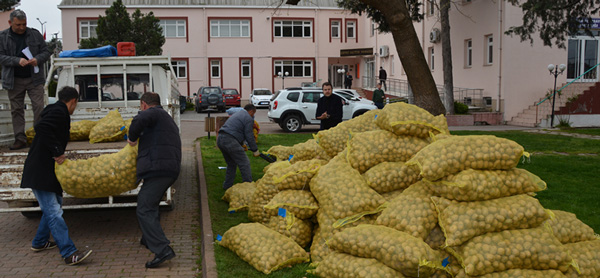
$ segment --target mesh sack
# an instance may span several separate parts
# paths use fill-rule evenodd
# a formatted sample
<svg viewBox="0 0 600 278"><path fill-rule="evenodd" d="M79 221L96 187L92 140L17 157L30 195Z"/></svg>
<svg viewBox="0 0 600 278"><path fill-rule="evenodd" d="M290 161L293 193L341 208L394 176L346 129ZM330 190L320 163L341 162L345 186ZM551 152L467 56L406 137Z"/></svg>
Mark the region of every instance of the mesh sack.
<svg viewBox="0 0 600 278"><path fill-rule="evenodd" d="M444 234L440 226L436 225L431 231L425 240L425 241L432 249L437 250L441 249L445 243L446 239Z"/></svg>
<svg viewBox="0 0 600 278"><path fill-rule="evenodd" d="M264 211L264 207L279 191L277 187L273 182L273 175L280 175L286 168L290 167L289 161L280 161L269 164L271 165L262 178L256 181L256 189L249 204L248 210L248 217L250 221L255 222L266 223L271 216L275 216L276 213Z"/></svg>
<svg viewBox="0 0 600 278"><path fill-rule="evenodd" d="M287 213L285 217L279 216L272 216L265 226L283 235L292 239L300 246L304 248L309 244L312 239L312 234L313 224L309 221L296 218L293 214Z"/></svg>
<svg viewBox="0 0 600 278"><path fill-rule="evenodd" d="M390 191L392 192L381 193L380 195L388 202L392 200L403 193L404 189L398 189L400 190Z"/></svg>
<svg viewBox="0 0 600 278"><path fill-rule="evenodd" d="M524 154L523 147L514 141L489 135L470 135L466 136L452 136L448 138L434 142L426 146L407 162L408 165L414 165L418 167L420 171L420 175L427 180L434 181L446 176L468 169L489 170L506 170L514 168Z"/></svg>
<svg viewBox="0 0 600 278"><path fill-rule="evenodd" d="M292 151L293 155L290 161L293 164L299 161L302 161L316 159L326 160L327 161L332 158L327 154L323 148L318 145L315 139L310 139L305 142L296 144L292 147Z"/></svg>
<svg viewBox="0 0 600 278"><path fill-rule="evenodd" d="M335 156L346 148L348 139L350 138L350 134L353 133L363 132L373 130L377 130L380 128L374 123L381 110L375 109L376 110L371 110L355 118L340 123L335 127L325 130L319 131L315 136L319 145L324 149L327 154L331 157Z"/></svg>
<svg viewBox="0 0 600 278"><path fill-rule="evenodd" d="M69 140L72 141L80 141L89 140L89 135L92 129L97 123L96 121L84 120L80 121L79 121L71 123L70 128L70 136Z"/></svg>
<svg viewBox="0 0 600 278"><path fill-rule="evenodd" d="M461 246L445 248L459 260L464 268L466 275L477 276L514 269L529 269L544 270L553 269L558 270L564 273L572 266L576 265L574 261L560 242L552 235L550 230L544 226L528 229L507 230L500 232L490 233L473 238Z"/></svg>
<svg viewBox="0 0 600 278"><path fill-rule="evenodd" d="M291 239L258 223L243 223L228 229L221 238L220 245L231 250L235 253L242 259L259 271L268 274L283 267L305 262L309 262L309 257L304 249Z"/></svg>
<svg viewBox="0 0 600 278"><path fill-rule="evenodd" d="M25 132L27 139L27 143L30 144L32 143L33 139L34 138L36 133L35 132L33 125L32 127L31 127L25 131Z"/></svg>
<svg viewBox="0 0 600 278"><path fill-rule="evenodd" d="M227 189L222 199L229 203L229 207L228 211L230 212L247 210L250 203L253 195L256 189L256 185L255 182L241 182L243 183L238 183Z"/></svg>
<svg viewBox="0 0 600 278"><path fill-rule="evenodd" d="M278 161L279 160L281 161L284 160L288 160L290 155L293 155L293 149L291 146L287 146L277 145L278 146L273 146L266 151L265 154L271 155L276 157Z"/></svg>
<svg viewBox="0 0 600 278"><path fill-rule="evenodd" d="M431 200L431 194L422 182L417 182L405 190L401 195L390 201L388 205L377 219L376 224L386 226L401 231L405 232L415 237L425 240L437 223L437 215L434 204Z"/></svg>
<svg viewBox="0 0 600 278"><path fill-rule="evenodd" d="M268 204L264 206L264 210L271 210L276 213L278 209L282 208L300 219L309 219L317 213L319 207L316 200L310 191L302 190L286 190L280 192L271 199Z"/></svg>
<svg viewBox="0 0 600 278"><path fill-rule="evenodd" d="M492 199L545 190L547 188L546 183L537 176L524 169L513 168L508 170L477 170L469 169L445 177L438 181L426 181L434 195L457 201L479 201Z"/></svg>
<svg viewBox="0 0 600 278"><path fill-rule="evenodd" d="M404 162L384 162L372 167L363 174L363 176L368 186L375 190L377 192L381 194L406 188L420 180L419 172L413 167L406 166Z"/></svg>
<svg viewBox="0 0 600 278"><path fill-rule="evenodd" d="M566 277L563 273L557 270L543 270L521 269L512 269L500 272L496 272L480 276L475 276L478 278L562 278ZM454 277L459 278L463 278L476 277L467 275L463 269Z"/></svg>
<svg viewBox="0 0 600 278"><path fill-rule="evenodd" d="M549 214L542 206L538 200L528 195L523 194L514 196L483 201L467 202L460 202L452 201L439 197L431 197L438 212L439 224L445 234L447 246L455 246L460 245L473 237L492 232L497 232L505 230L534 228L539 226L549 218Z"/></svg>
<svg viewBox="0 0 600 278"><path fill-rule="evenodd" d="M133 147L127 144L123 149L116 153L106 154L87 159L73 160L66 159L62 164L55 164L55 171L57 178L65 192L77 198L96 198L114 196L137 188L138 182L136 173L138 146Z"/></svg>
<svg viewBox="0 0 600 278"><path fill-rule="evenodd" d="M406 276L374 259L357 257L342 253L332 252L323 259L311 273L323 277L348 278L401 278Z"/></svg>
<svg viewBox="0 0 600 278"><path fill-rule="evenodd" d="M577 263L579 268L579 273L576 268L571 268L567 271L566 276L575 278L576 277L600 277L600 240L596 239L597 240L583 241L574 243L564 244L565 249L569 251L570 254Z"/></svg>
<svg viewBox="0 0 600 278"><path fill-rule="evenodd" d="M432 249L422 240L414 237L406 233L387 227L376 225L358 225L360 226L346 229L338 233L334 234L327 244L332 250L343 253L365 258L372 258L376 259L387 266L400 272L405 276L414 277L428 277L434 273L437 269L442 269L440 253Z"/></svg>
<svg viewBox="0 0 600 278"><path fill-rule="evenodd" d="M117 141L124 140L127 130L124 122L117 108L110 111L104 118L100 119L94 127L90 130L89 137L89 141L91 144L101 142L112 142Z"/></svg>
<svg viewBox="0 0 600 278"><path fill-rule="evenodd" d="M286 190L290 189L297 190L308 190L309 182L318 171L321 165L327 164L326 160L314 159L312 160L301 161L290 165L284 169L280 169L272 173L272 178L269 182L275 184L278 190Z"/></svg>
<svg viewBox="0 0 600 278"><path fill-rule="evenodd" d="M385 105L376 121L377 125L382 129L385 129L398 135L413 136L425 138L429 137L430 133L435 134L449 134L447 123L446 119L444 115L434 116L427 111L415 105L402 102L398 102Z"/></svg>
<svg viewBox="0 0 600 278"><path fill-rule="evenodd" d="M593 229L587 225L577 218L575 214L569 212L557 210L551 210L552 216L547 222L552 229L554 235L562 244L572 243L591 240L596 239L596 237Z"/></svg>
<svg viewBox="0 0 600 278"><path fill-rule="evenodd" d="M375 130L365 132L352 134L351 138L348 142L347 153L348 151L348 160L352 167L363 173L370 169L370 168L383 162L390 162L407 161L412 157L420 150L430 143L425 139L414 137L400 137L386 130Z"/></svg>

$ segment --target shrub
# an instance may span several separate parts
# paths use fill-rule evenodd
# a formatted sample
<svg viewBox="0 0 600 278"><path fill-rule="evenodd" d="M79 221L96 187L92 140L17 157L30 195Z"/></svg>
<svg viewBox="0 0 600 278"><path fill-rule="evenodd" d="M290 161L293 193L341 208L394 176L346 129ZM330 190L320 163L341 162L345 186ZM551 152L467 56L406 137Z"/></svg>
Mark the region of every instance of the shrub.
<svg viewBox="0 0 600 278"><path fill-rule="evenodd" d="M458 102L455 101L454 104L454 108L455 114L468 114L468 106L465 104Z"/></svg>

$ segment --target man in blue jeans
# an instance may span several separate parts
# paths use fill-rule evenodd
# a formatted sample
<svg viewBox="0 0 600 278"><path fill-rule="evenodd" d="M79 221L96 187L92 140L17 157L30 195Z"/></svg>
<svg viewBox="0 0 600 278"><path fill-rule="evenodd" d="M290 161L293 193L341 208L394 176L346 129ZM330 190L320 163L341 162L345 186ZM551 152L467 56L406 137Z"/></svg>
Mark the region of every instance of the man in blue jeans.
<svg viewBox="0 0 600 278"><path fill-rule="evenodd" d="M251 104L247 104L244 109L232 115L219 130L219 135L217 139L217 147L221 150L227 165L225 180L222 188L226 190L232 186L236 175L237 168L239 167L243 182L252 182L252 174L250 166L250 162L242 146L245 141L255 157L260 155L253 133L254 119L253 119L256 112L256 107Z"/></svg>
<svg viewBox="0 0 600 278"><path fill-rule="evenodd" d="M31 188L39 204L42 214L36 235L33 240L31 249L36 252L52 249L58 246L60 253L66 264L73 265L80 263L91 254L93 250L78 251L68 234L68 228L63 218L62 201L62 188L55 174L55 163L62 164L65 160L64 154L70 135L70 116L77 106L79 95L76 89L72 87L63 87L58 93L58 101L54 104L49 105L42 111L40 120L35 124L34 128L36 133L24 165L21 188ZM49 241L51 233L56 242Z"/></svg>

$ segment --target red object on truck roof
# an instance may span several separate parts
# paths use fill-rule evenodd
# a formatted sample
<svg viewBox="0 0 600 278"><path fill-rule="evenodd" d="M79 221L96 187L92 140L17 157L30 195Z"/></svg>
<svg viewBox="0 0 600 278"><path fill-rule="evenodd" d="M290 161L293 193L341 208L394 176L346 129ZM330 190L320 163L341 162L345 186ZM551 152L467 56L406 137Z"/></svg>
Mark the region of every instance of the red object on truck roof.
<svg viewBox="0 0 600 278"><path fill-rule="evenodd" d="M117 55L120 56L136 56L135 45L135 43L133 42L118 42L117 45Z"/></svg>

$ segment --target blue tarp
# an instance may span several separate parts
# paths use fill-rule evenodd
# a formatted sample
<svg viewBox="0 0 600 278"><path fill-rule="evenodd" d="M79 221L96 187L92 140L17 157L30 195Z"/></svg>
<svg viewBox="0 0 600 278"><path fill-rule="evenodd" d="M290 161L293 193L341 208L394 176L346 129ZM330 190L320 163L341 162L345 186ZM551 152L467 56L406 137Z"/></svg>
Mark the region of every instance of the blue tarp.
<svg viewBox="0 0 600 278"><path fill-rule="evenodd" d="M83 49L60 51L59 55L60 58L69 58L92 57L102 57L117 56L117 49L110 45L92 49Z"/></svg>

